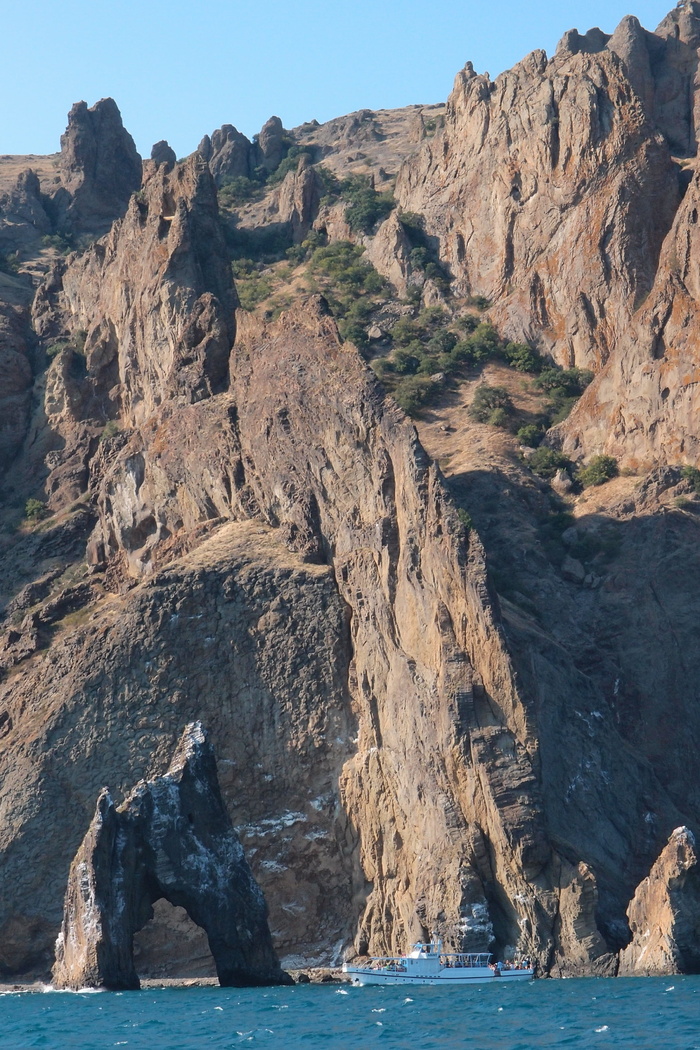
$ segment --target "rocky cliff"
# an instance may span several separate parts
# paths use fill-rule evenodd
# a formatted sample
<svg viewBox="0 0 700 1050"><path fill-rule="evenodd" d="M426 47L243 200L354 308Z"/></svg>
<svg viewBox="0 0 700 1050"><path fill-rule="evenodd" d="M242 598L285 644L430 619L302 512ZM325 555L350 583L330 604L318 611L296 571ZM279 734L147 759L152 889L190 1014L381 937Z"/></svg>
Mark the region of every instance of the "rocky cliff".
<svg viewBox="0 0 700 1050"><path fill-rule="evenodd" d="M200 718L216 745L223 798L269 905L274 946L287 958L329 960L347 950L383 954L437 929L448 943L465 949L530 952L553 974L639 970L639 939L654 918L662 970L694 921L694 861L667 856L672 829L698 824L700 725L692 700L700 671L694 638L700 581L693 476L677 468L698 463L694 413L694 101L698 11L691 1L676 9L652 35L627 18L614 34L568 32L551 60L538 51L493 82L468 67L459 74L440 129L437 110L368 113L288 132L273 117L255 145L227 125L180 164L161 142L99 241L52 263L32 300L21 275L3 281L8 375L3 510L0 717L0 967L3 973L45 971L60 921L64 885L102 784L109 782L117 808L136 781L162 777L184 725ZM505 390L513 414L543 436L542 396L532 376L552 364L589 365L599 373L567 419L548 433L538 456L559 445L575 459L611 450L628 472L596 489L576 490L571 463L550 484L509 424L498 426L467 412L481 387ZM364 361L383 352L390 379L405 364L435 395L410 422ZM307 148L282 179L258 175L253 199L221 221L215 183L277 170L291 141ZM159 907L160 935L139 934L140 967L163 966L163 946L182 920ZM320 205L329 170L350 163L371 177ZM483 363L490 334L484 316L505 336L529 343ZM482 357L454 365L458 326L479 338ZM374 191L389 183L391 148L399 209ZM247 296L241 310L231 274L231 252ZM682 947L673 965L693 970L695 957ZM19 222L33 183L11 204ZM272 236L240 241L245 223Z"/></svg>
<svg viewBox="0 0 700 1050"><path fill-rule="evenodd" d="M566 36L551 59L538 50L492 82L487 75L476 74L470 64L458 75L448 105L444 128L402 167L395 190L402 207L425 215L426 230L439 241L440 256L449 266L462 293L483 295L495 303L494 315L511 337L535 342L564 365L596 366L608 359L636 306L650 291L663 238L667 234L681 195L681 179L668 142L630 83L622 59L614 48L618 37L585 48Z"/></svg>

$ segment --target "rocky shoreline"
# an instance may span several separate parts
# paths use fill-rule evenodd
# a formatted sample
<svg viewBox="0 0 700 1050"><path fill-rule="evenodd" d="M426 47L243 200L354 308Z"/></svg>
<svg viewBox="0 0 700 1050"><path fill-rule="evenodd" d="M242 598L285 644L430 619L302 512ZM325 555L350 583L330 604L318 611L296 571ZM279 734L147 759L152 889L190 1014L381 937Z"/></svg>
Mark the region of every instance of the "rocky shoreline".
<svg viewBox="0 0 700 1050"><path fill-rule="evenodd" d="M309 967L307 968L287 970L295 984L336 984L349 983L347 976L338 968ZM181 977L179 978L141 978L141 990L160 988L189 988L220 987L217 977ZM11 983L0 983L0 996L16 993L46 993L55 990L49 983L36 980L31 982Z"/></svg>

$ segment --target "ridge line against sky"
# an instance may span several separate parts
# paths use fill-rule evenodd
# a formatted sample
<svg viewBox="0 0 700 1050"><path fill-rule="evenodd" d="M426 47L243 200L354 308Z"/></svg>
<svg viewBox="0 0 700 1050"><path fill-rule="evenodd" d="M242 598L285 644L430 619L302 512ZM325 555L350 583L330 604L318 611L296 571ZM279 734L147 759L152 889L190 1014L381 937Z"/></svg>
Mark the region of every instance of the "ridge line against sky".
<svg viewBox="0 0 700 1050"><path fill-rule="evenodd" d="M153 143L166 137L179 156L193 151L203 135L228 122L251 137L274 112L288 128L314 118L322 122L362 108L376 109L445 102L456 72L471 60L476 70L496 76L537 47L551 55L565 30L575 27L584 32L595 24L610 34L625 14L635 14L646 29L653 30L673 5L657 0L587 0L517 4L510 0L442 0L438 7L414 0L364 0L342 5L328 0L258 0L207 0L198 11L183 0L36 0L32 5L5 2L3 12L3 60L0 71L4 108L0 154L50 153L57 151L70 105L81 99L91 105L101 97L113 96L141 154L148 157Z"/></svg>

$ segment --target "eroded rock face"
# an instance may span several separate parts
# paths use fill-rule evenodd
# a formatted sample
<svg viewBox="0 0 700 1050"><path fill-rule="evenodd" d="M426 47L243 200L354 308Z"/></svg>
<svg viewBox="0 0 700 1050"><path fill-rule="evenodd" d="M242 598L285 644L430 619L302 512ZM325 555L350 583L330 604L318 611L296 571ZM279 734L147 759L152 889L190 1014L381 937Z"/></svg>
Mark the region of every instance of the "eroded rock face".
<svg viewBox="0 0 700 1050"><path fill-rule="evenodd" d="M279 165L286 153L288 146L286 135L281 119L277 116L271 116L262 127L258 137L258 146L262 159L263 166L272 172Z"/></svg>
<svg viewBox="0 0 700 1050"><path fill-rule="evenodd" d="M105 233L116 219L124 214L131 196L141 185L141 159L130 136L123 126L120 113L113 99L106 97L88 108L85 102L77 102L69 112L67 130L61 138L60 173L62 189L56 198L59 226L71 234L97 236Z"/></svg>
<svg viewBox="0 0 700 1050"><path fill-rule="evenodd" d="M29 425L33 374L29 354L31 335L28 323L29 288L15 279L0 273L0 474L8 467L21 446Z"/></svg>
<svg viewBox="0 0 700 1050"><path fill-rule="evenodd" d="M665 463L680 464L700 461L700 439L697 423L700 401L697 378L700 367L700 352L695 335L700 317L700 268L698 264L700 197L700 178L695 171L662 250L655 284L610 361L576 406L570 418L557 428L553 437L573 459L599 452L611 454L627 467L648 468Z"/></svg>
<svg viewBox="0 0 700 1050"><path fill-rule="evenodd" d="M552 514L547 488L518 464L493 454L499 438L467 431L448 452L456 463L473 441L476 452L453 479L487 544L489 562L518 587L498 605L477 532L466 533L413 428L381 391L316 297L267 325L245 313L232 351L234 297L206 160L215 167L213 138L183 165L147 164L143 190L99 245L58 265L38 294L33 315L41 340L85 338L84 348L58 353L45 377L44 438L38 421L25 445L47 469L52 510L84 497L98 522L87 547L93 582L50 597L52 533L31 538L41 571L13 608L20 621L0 637L2 665L13 669L0 688L0 844L11 895L0 903L0 967L5 973L40 964L58 926L65 873L104 779L123 789L164 769L182 723L201 716L216 733L223 789L258 879L270 896L274 934L283 950L327 960L353 942L358 951L398 950L437 927L449 943L476 950L520 945L554 973L609 973L629 935L626 905L673 827L692 821L696 798L695 652L697 543L691 514L673 515L669 487L682 494L680 472L664 465L619 504L588 515L558 554L545 556L536 533ZM634 464L695 457L695 235L699 190L672 158L692 124L692 2L652 35L627 18L613 35L568 33L552 61L537 52L493 84L468 68L459 76L442 136L382 113L364 112L344 121L342 149L332 151L328 126L296 129L340 171L388 151L390 134L424 144L398 180L402 206L421 212L463 291L487 294L501 331L531 339L562 361L604 367L560 435L573 456L606 449ZM299 238L314 211L312 171L304 161L256 207L264 227L294 223ZM402 224L392 214L367 250L402 290L412 277ZM331 239L350 236L341 202L316 217ZM64 814L60 825L46 829L46 799L60 796ZM72 601L89 601L89 621L60 620ZM235 164L236 135L217 143ZM16 472L39 477L27 458Z"/></svg>
<svg viewBox="0 0 700 1050"><path fill-rule="evenodd" d="M375 235L368 239L366 258L378 271L389 280L400 295L404 297L411 283L412 268L410 261L410 254L412 246L396 212L392 212L388 218L380 225Z"/></svg>
<svg viewBox="0 0 700 1050"><path fill-rule="evenodd" d="M31 168L19 174L13 187L0 197L0 250L6 253L13 252L25 252L37 248L40 237L51 232L51 223L42 201L39 178Z"/></svg>
<svg viewBox="0 0 700 1050"><path fill-rule="evenodd" d="M100 794L93 821L71 866L65 900L63 926L57 942L53 980L56 988L104 987L112 990L140 987L133 963L133 936L153 916L152 904L162 897L185 909L194 921L206 931L221 985L232 986L291 983L291 979L281 970L272 946L264 898L254 879L221 798L213 751L199 722L187 726L166 775L141 784L116 808L107 789Z"/></svg>
<svg viewBox="0 0 700 1050"><path fill-rule="evenodd" d="M424 214L427 234L438 238L441 258L450 266L459 292L484 295L494 302L493 318L506 334L538 344L564 365L599 366L615 348L638 302L651 289L662 241L670 226L680 198L678 175L668 144L629 81L623 61L610 48L598 49L598 39L586 48L567 42L549 62L544 52L536 51L493 82L468 66L457 77L448 104L444 128L401 168L395 193L403 208Z"/></svg>
<svg viewBox="0 0 700 1050"><path fill-rule="evenodd" d="M165 399L174 395L193 402L225 388L228 381L228 358L235 333L236 298L219 221L215 187L205 161L196 153L174 169L153 163L146 167L142 195L132 198L127 213L106 238L90 248L64 272L53 275L39 293L34 307L35 327L42 336L63 329L85 331L84 349L90 384L110 415L118 414L131 424L144 419Z"/></svg>
<svg viewBox="0 0 700 1050"><path fill-rule="evenodd" d="M231 124L226 124L209 136L205 136L199 144L198 151L208 163L217 185L221 185L225 179L235 177L251 177L256 163L254 144Z"/></svg>
<svg viewBox="0 0 700 1050"><path fill-rule="evenodd" d="M270 172L275 170L284 157L291 143L290 133L286 132L279 117L273 115L263 126L256 140L252 142L231 124L226 124L201 140L197 151L208 163L217 185L221 185L227 178L244 177L249 178L253 176L256 167L261 166Z"/></svg>
<svg viewBox="0 0 700 1050"><path fill-rule="evenodd" d="M700 972L700 881L695 837L688 827L680 827L674 831L647 878L639 885L627 911L633 941L620 953L619 974L625 976Z"/></svg>
<svg viewBox="0 0 700 1050"><path fill-rule="evenodd" d="M436 924L452 942L486 950L494 939L526 945L546 960L554 944L560 890L575 897L578 883L595 886L591 872L563 871L547 838L536 769L538 746L531 713L518 689L489 602L481 547L472 533L468 545L436 471L417 442L413 428L381 394L351 345L343 345L321 299L312 299L263 330L246 324L233 353L230 391L174 412L167 406L122 449L104 479L99 497L103 559L142 577L166 561L173 542L213 515L226 518L261 515L306 563L329 562L343 603L350 609L354 657L348 677L359 724L358 753L344 764L340 792L350 823L359 830L362 871L372 884L356 941L358 950L384 951L402 947ZM581 961L605 954L605 945L588 930ZM579 934L574 920L558 937L565 955ZM393 800L377 808L377 797Z"/></svg>
<svg viewBox="0 0 700 1050"><path fill-rule="evenodd" d="M95 799L106 780L116 797L129 795L138 780L154 780L168 767L185 722L201 718L215 738L222 796L270 907L270 924L277 950L286 957L327 963L351 939L365 887L356 857L357 837L340 801L338 780L343 764L355 749L356 723L347 686L350 649L348 618L329 567L305 563L286 549L278 533L259 522L211 522L179 537L179 556L122 597L114 595L92 606L87 633L78 625L55 639L50 649L16 669L16 675L0 685L0 847L3 859L3 892L0 896L0 973L44 969L60 926L68 871L94 811ZM170 972L171 957L145 955L142 972ZM52 804L62 812L62 821L45 822L45 806ZM37 586L22 599L36 605L44 593ZM41 536L48 553L58 553L50 531ZM39 691L42 697L41 716L27 699ZM52 770L60 754L63 772L57 780ZM173 963L183 969L188 964L183 950Z"/></svg>

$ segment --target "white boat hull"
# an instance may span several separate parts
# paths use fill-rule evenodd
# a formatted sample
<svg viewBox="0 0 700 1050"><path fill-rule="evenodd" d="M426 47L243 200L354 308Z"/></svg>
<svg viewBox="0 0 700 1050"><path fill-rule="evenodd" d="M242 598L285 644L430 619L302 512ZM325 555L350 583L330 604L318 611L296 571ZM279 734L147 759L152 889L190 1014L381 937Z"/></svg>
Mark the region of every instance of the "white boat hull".
<svg viewBox="0 0 700 1050"><path fill-rule="evenodd" d="M534 973L532 969L521 969L505 970L500 973L496 973L488 967L464 969L445 969L433 976L391 972L387 972L377 969L347 966L343 969L354 985L420 985L443 986L497 983L501 984L533 979Z"/></svg>

